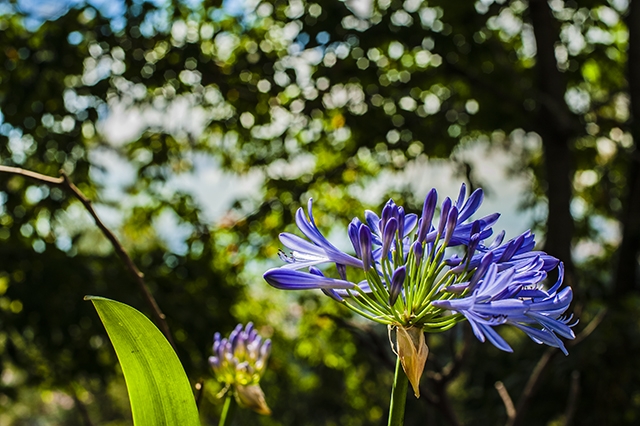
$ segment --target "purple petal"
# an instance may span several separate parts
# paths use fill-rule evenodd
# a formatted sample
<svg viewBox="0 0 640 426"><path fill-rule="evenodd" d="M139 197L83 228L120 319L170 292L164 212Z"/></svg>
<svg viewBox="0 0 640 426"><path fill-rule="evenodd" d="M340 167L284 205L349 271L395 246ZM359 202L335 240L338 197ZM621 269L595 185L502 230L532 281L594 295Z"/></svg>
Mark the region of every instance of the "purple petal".
<svg viewBox="0 0 640 426"><path fill-rule="evenodd" d="M369 210L365 210L365 220L369 226L371 230L374 235L380 235L380 229L379 225L380 223L380 219L377 215L377 214Z"/></svg>
<svg viewBox="0 0 640 426"><path fill-rule="evenodd" d="M275 268L267 271L263 276L266 281L275 288L289 290L298 290L324 288L329 289L352 289L356 285L347 281L329 278L299 271L280 268Z"/></svg>
<svg viewBox="0 0 640 426"><path fill-rule="evenodd" d="M363 268L366 272L369 270L372 264L372 248L371 244L372 236L370 229L365 225L361 225L359 231L360 252L362 253L362 258Z"/></svg>
<svg viewBox="0 0 640 426"><path fill-rule="evenodd" d="M430 231L437 201L437 192L435 189L431 189L431 190L426 197L424 203L418 231L417 241L424 242L427 235Z"/></svg>
<svg viewBox="0 0 640 426"><path fill-rule="evenodd" d="M362 222L358 218L354 218L348 227L348 235L353 246L357 257L361 258L361 251L359 237L359 230L361 225L362 227Z"/></svg>
<svg viewBox="0 0 640 426"><path fill-rule="evenodd" d="M343 302L344 300L337 292L336 290L323 288L320 290L326 295L338 302Z"/></svg>
<svg viewBox="0 0 640 426"><path fill-rule="evenodd" d="M462 208L458 207L459 211L459 222L463 222L475 213L479 208L483 201L483 191L480 189L476 189L470 196Z"/></svg>
<svg viewBox="0 0 640 426"><path fill-rule="evenodd" d="M417 215L415 214L407 214L405 217L404 225L403 230L403 237L407 236L412 232L416 225L418 221Z"/></svg>
<svg viewBox="0 0 640 426"><path fill-rule="evenodd" d="M528 335L534 342L539 343L543 343L548 345L552 347L556 347L562 350L565 355L568 355L568 352L565 347L562 341L552 332L548 330L541 330L521 324L517 323L513 323L512 325L520 329Z"/></svg>
<svg viewBox="0 0 640 426"><path fill-rule="evenodd" d="M488 248L490 250L494 249L500 246L502 243L506 234L507 233L503 230L498 234L492 243Z"/></svg>
<svg viewBox="0 0 640 426"><path fill-rule="evenodd" d="M462 182L461 186L457 200L455 204L459 211L462 208L463 204L466 194L466 184Z"/></svg>
<svg viewBox="0 0 640 426"><path fill-rule="evenodd" d="M450 208L452 203L450 198L447 197L444 201L441 207L441 211L437 232L438 235L442 235L446 225L449 213Z"/></svg>
<svg viewBox="0 0 640 426"><path fill-rule="evenodd" d="M475 335L481 342L485 342L485 337L497 348L507 352L513 352L512 348L508 344L492 327L503 323L499 321L493 321L493 322L485 320L471 313L466 313L465 315L472 326Z"/></svg>
<svg viewBox="0 0 640 426"><path fill-rule="evenodd" d="M398 229L398 221L393 217L389 219L384 228L382 238L382 243L383 241L382 247L381 258L386 258L392 243L393 243L397 229Z"/></svg>
<svg viewBox="0 0 640 426"><path fill-rule="evenodd" d="M576 337L572 329L567 325L564 322L550 318L544 315L540 314L536 312L530 312L526 315L534 319L541 325L545 328L554 332L555 332L568 339L573 339Z"/></svg>
<svg viewBox="0 0 640 426"><path fill-rule="evenodd" d="M452 237L456 226L458 221L458 210L454 205L450 210L448 216L445 230L444 243L445 245L448 244Z"/></svg>
<svg viewBox="0 0 640 426"><path fill-rule="evenodd" d="M413 251L416 260L416 264L420 264L423 254L423 245L419 241L415 241L412 246L411 250Z"/></svg>
<svg viewBox="0 0 640 426"><path fill-rule="evenodd" d="M506 352L513 352L513 350L510 346L492 327L482 324L480 324L484 333L489 341L497 348Z"/></svg>
<svg viewBox="0 0 640 426"><path fill-rule="evenodd" d="M564 266L563 262L559 262L558 269L558 278L555 284L549 290L549 294L555 294L558 290L562 284L564 279Z"/></svg>
<svg viewBox="0 0 640 426"><path fill-rule="evenodd" d="M404 282L406 275L406 267L403 265L394 271L391 279L391 283L389 291L389 298L390 306L394 305L403 287Z"/></svg>
<svg viewBox="0 0 640 426"><path fill-rule="evenodd" d="M357 285L360 290L365 293L370 293L373 291L367 281L366 280L358 283ZM346 290L342 289L336 289L335 291L339 296L346 297L350 297L351 295L355 296L359 295L357 293L353 293L350 295Z"/></svg>
<svg viewBox="0 0 640 426"><path fill-rule="evenodd" d="M322 248L318 246L313 244L306 240L296 235L288 233L282 233L278 236L283 245L290 249L301 253L310 254L314 255L318 257L327 257L326 251Z"/></svg>
<svg viewBox="0 0 640 426"><path fill-rule="evenodd" d="M493 254L490 252L483 256L479 266L471 279L469 287L472 291L475 288L479 280L483 278L486 272L493 261Z"/></svg>
<svg viewBox="0 0 640 426"><path fill-rule="evenodd" d="M473 306L473 311L483 315L498 316L502 316L521 315L526 311L527 307L523 301L516 299L506 299L485 303L478 303Z"/></svg>

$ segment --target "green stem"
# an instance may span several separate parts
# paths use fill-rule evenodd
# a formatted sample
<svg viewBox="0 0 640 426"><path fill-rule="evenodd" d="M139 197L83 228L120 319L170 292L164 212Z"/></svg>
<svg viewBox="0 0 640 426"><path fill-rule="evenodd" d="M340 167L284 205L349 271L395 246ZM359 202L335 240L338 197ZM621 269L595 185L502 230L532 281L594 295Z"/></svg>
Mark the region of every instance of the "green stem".
<svg viewBox="0 0 640 426"><path fill-rule="evenodd" d="M408 379L404 371L399 356L397 360L394 379L391 396L390 408L388 426L402 426L404 423L405 408L408 385Z"/></svg>
<svg viewBox="0 0 640 426"><path fill-rule="evenodd" d="M218 426L226 426L230 425L235 411L236 405L235 399L232 391L231 390L227 392L223 408Z"/></svg>

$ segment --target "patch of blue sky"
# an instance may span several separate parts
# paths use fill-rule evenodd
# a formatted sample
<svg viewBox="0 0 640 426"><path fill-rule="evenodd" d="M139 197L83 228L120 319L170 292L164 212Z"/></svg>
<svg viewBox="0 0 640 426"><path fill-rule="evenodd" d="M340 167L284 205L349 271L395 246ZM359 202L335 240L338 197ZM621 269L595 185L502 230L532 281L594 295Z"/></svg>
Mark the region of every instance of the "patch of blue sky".
<svg viewBox="0 0 640 426"><path fill-rule="evenodd" d="M117 32L123 30L125 27L127 22L125 17L126 7L124 0L89 0L85 3L98 10L103 17L111 20L110 24L112 31Z"/></svg>
<svg viewBox="0 0 640 426"><path fill-rule="evenodd" d="M18 13L23 16L25 28L31 31L35 31L46 21L53 21L58 19L74 8L89 6L93 7L104 17L109 20L112 32L122 31L126 26L126 4L124 0L19 0L14 5L8 2L0 2L0 16ZM170 28L171 15L169 11L171 0L134 0L130 10L135 15L142 12L142 5L146 3L154 6L156 10L147 13L141 29L143 35L149 37L157 33L166 33ZM210 18L214 21L219 21L229 17L240 18L245 27L252 25L256 18L255 9L259 2L255 0L224 0L221 8L212 8ZM183 5L195 12L201 9L203 5L203 0L181 0ZM81 40L76 36L71 36L70 44L79 44Z"/></svg>
<svg viewBox="0 0 640 426"><path fill-rule="evenodd" d="M91 6L98 10L103 17L114 19L112 18L123 17L126 11L125 1L121 0L89 0L85 3ZM135 2L141 4L145 2Z"/></svg>
<svg viewBox="0 0 640 426"><path fill-rule="evenodd" d="M173 175L164 183L158 185L153 191L168 199L178 192L190 194L202 209L202 220L212 224L218 224L232 218L228 216L233 205L240 202L259 199L264 178L258 170L242 175L223 171L216 159L208 154L198 153L186 155L194 166L192 172ZM128 193L128 188L135 184L137 177L137 166L128 161L114 149L106 148L89 150L89 159L92 165L90 172L91 179L101 186L100 197L104 204L100 213L108 216L110 226L114 229L118 229L130 209L138 205L156 202L144 194L132 196ZM160 239L172 253L184 254L188 248L186 241L193 231L192 227L184 222L169 208L153 221L154 229ZM251 209L251 202L246 210L241 213L248 213ZM117 203L118 209L113 208Z"/></svg>
<svg viewBox="0 0 640 426"><path fill-rule="evenodd" d="M509 151L493 147L485 142L476 141L457 148L455 154L458 159L462 159L471 164L474 176L480 183L485 192L485 199L475 217L479 217L499 211L502 215L493 229L497 232L505 229L507 238L517 236L530 228L540 213L531 209L523 211L520 207L523 196L530 186L528 175L510 176L508 171L514 157ZM366 204L373 205L380 202L385 193L395 190L408 190L419 198L428 192L430 188L435 187L441 200L448 196L452 197L456 195L462 180L454 163L445 159L432 159L422 156L410 162L399 172L386 171L371 180L354 185L349 188L350 192Z"/></svg>
<svg viewBox="0 0 640 426"><path fill-rule="evenodd" d="M81 32L76 31L72 31L74 32L69 33L67 39L70 45L77 45L81 43L83 41L84 37Z"/></svg>
<svg viewBox="0 0 640 426"><path fill-rule="evenodd" d="M233 205L238 203L242 206L248 201L246 212L241 207L241 213L249 213L253 206L251 200L258 200L262 194L264 179L263 173L255 169L245 174L237 174L232 172L224 171L221 167L218 160L209 154L201 153L195 153L187 156L193 165L193 172L174 175L167 181L166 186L169 192L181 192L190 194L202 209L204 215L203 219L210 223L218 223L225 220Z"/></svg>
<svg viewBox="0 0 640 426"><path fill-rule="evenodd" d="M189 247L186 241L193 233L194 227L180 218L172 208L163 208L159 215L155 216L153 220L154 228L160 240L166 245L168 250L174 254L183 255L187 254Z"/></svg>
<svg viewBox="0 0 640 426"><path fill-rule="evenodd" d="M18 13L24 16L24 25L29 31L34 31L46 21L53 21L58 19L67 13L73 8L80 8L86 6L90 6L94 8L104 17L110 20L110 24L112 31L117 32L122 30L126 25L126 20L125 16L126 8L125 0L18 0L14 7L8 2L0 4L0 16ZM168 4L168 0L134 0L134 6L149 3L158 8L162 8ZM190 0L191 2L196 1L200 2L202 0Z"/></svg>
<svg viewBox="0 0 640 426"><path fill-rule="evenodd" d="M224 0L222 4L224 12L228 15L237 17L245 15L247 12L247 5L249 2L245 0Z"/></svg>
<svg viewBox="0 0 640 426"><path fill-rule="evenodd" d="M7 10L8 13L18 12L35 21L55 20L66 14L72 7L78 6L84 3L84 0L18 0L15 6L15 10Z"/></svg>
<svg viewBox="0 0 640 426"><path fill-rule="evenodd" d="M127 191L130 186L134 185L137 178L137 168L113 149L103 148L89 151L89 158L92 164L90 171L91 180L102 186L100 197L103 203L96 203L95 207L103 221L112 229L117 229L122 226L126 216L131 209L138 205L151 203L155 202L143 193L136 196L127 196ZM174 211L169 208L164 208L154 219L152 223L156 234L170 252L181 255L186 253L188 249L186 241L193 231L193 227L180 219ZM170 195L171 190L166 195Z"/></svg>
<svg viewBox="0 0 640 426"><path fill-rule="evenodd" d="M124 16L125 8L125 4L123 0L18 0L13 6L8 2L3 2L0 6L0 16L14 14L19 14L23 16L23 22L26 29L30 31L35 31L46 21L54 21L65 15L73 8L78 8L88 5L93 7L99 11L104 17L111 20L112 30L117 31L123 28L126 23Z"/></svg>
<svg viewBox="0 0 640 426"><path fill-rule="evenodd" d="M324 45L328 44L330 40L330 35L328 32L324 31L320 31L316 36L316 40L319 44Z"/></svg>
<svg viewBox="0 0 640 426"><path fill-rule="evenodd" d="M3 1L1 2L0 3L0 16L10 15L10 14L14 13L14 5L7 1Z"/></svg>
<svg viewBox="0 0 640 426"><path fill-rule="evenodd" d="M130 163L115 150L107 148L96 148L88 152L89 159L92 165L90 169L90 176L92 181L103 187L101 193L101 197L108 202L115 202L122 199L126 192L127 188L133 185L137 177L137 171L131 163Z"/></svg>
<svg viewBox="0 0 640 426"><path fill-rule="evenodd" d="M80 5L84 1L80 0L18 0L13 10L7 10L8 14L18 13L24 16L23 23L26 29L30 31L34 31L47 20L53 21L63 16L73 7Z"/></svg>
<svg viewBox="0 0 640 426"><path fill-rule="evenodd" d="M3 122L0 126L0 135L6 136L10 136L9 135L13 129L13 125L12 127L10 123L7 123Z"/></svg>
<svg viewBox="0 0 640 426"><path fill-rule="evenodd" d="M257 14L255 12L259 2L258 0L223 0L221 8L212 10L209 16L213 22L218 22L230 17L238 19L244 28L251 27L258 18Z"/></svg>
<svg viewBox="0 0 640 426"><path fill-rule="evenodd" d="M195 11L195 10L199 9L202 5L202 0L182 0L182 3L190 9Z"/></svg>
<svg viewBox="0 0 640 426"><path fill-rule="evenodd" d="M94 85L100 81L107 78L111 76L111 72L112 60L108 57L104 56L91 68L85 67L83 78L83 83L88 86Z"/></svg>
<svg viewBox="0 0 640 426"><path fill-rule="evenodd" d="M159 9L147 13L139 28L141 33L145 37L151 37L159 33L167 33L171 30L170 19L170 12L165 8L157 8Z"/></svg>
<svg viewBox="0 0 640 426"><path fill-rule="evenodd" d="M8 199L8 195L5 192L1 191L0 192L0 214L3 214L5 211L6 210L5 205Z"/></svg>

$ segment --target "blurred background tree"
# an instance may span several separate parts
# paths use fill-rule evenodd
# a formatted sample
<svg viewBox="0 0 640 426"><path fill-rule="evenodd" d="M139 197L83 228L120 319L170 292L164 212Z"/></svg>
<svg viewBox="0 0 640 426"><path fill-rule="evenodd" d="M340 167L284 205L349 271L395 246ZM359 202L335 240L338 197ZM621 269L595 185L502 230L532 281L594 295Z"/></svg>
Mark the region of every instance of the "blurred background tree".
<svg viewBox="0 0 640 426"><path fill-rule="evenodd" d="M406 424L454 425L519 424L571 425L637 424L640 418L640 358L638 256L640 249L640 167L635 146L640 140L640 8L638 1L480 0L475 2L374 0L324 1L21 0L0 2L0 163L54 176L62 169L90 199L138 264L168 319L183 363L193 382L203 379L202 424L214 424L221 407L207 362L213 332L228 333L238 321L253 321L275 344L263 385L274 416L267 418L241 412L237 424L292 425L374 425L385 419L392 364L385 330L361 323L321 294L282 294L262 282L261 273L279 260L277 234L290 226L295 210L312 195L317 201L320 227L342 233L350 219L365 208L378 208L390 197L416 212L432 185L455 194L460 181L487 188L488 198L517 232L533 227L543 248L566 263L584 338L565 359L519 335L504 333L516 352L508 355L471 339L464 327L428 339L431 351L421 400L409 399ZM0 179L0 424L128 424L129 415L124 384L111 347L93 309L81 297L95 293L145 309L132 279L80 203L61 190L3 173ZM512 395L517 410L504 409L505 389ZM603 323L588 324L607 310Z"/></svg>

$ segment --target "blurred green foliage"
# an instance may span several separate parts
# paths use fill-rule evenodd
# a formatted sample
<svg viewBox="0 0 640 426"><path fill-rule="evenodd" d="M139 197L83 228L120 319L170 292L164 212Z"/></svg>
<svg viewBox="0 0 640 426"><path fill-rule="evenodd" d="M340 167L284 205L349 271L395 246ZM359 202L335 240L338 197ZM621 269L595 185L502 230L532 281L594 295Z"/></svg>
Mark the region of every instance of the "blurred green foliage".
<svg viewBox="0 0 640 426"><path fill-rule="evenodd" d="M522 207L534 210L539 238L555 219L555 181L565 182L572 190L558 200L572 224L546 236L551 253L574 253L575 270L569 269L581 328L608 306L606 320L566 358L555 357L540 381L521 424L637 424L640 417L637 277L628 277L630 292L620 292L612 283L616 251L626 230L625 209L634 144L632 105L640 103L631 93L629 31L633 5L625 1L517 0L462 2L410 0L345 1L204 1L44 2L0 2L0 163L55 176L62 169L98 207L139 266L165 314L177 342L179 356L192 382L205 380L200 408L203 424L214 424L222 405L207 364L213 332L228 333L237 322L254 321L261 334L274 340L269 368L262 382L273 417L239 411L236 424L291 425L374 425L386 418L393 364L385 330L363 323L317 293L283 294L265 285L260 274L277 261L278 232L292 230L293 214L311 196L317 198L319 227L342 232L351 218L366 208L378 208L389 196L415 212L425 197L406 182L376 194L370 187L413 166L428 167L427 159L447 158L473 188L484 183L461 151L476 144L502 150L511 158L513 175L527 178ZM144 304L126 270L80 204L63 191L15 176L0 176L0 424L30 424L126 424L130 417L120 370L99 320L82 296L99 294L144 309ZM500 379L517 401L545 349L508 330L502 331L516 352L508 355L469 339L467 326L428 338L431 351L423 384L428 391L419 401L409 397L406 424L500 424L508 419L494 383ZM209 195L225 216L212 218L192 189L201 186L198 164L226 171L224 184ZM163 238L161 220L167 213L174 221L175 245ZM577 401L569 404L573 372L579 373ZM258 176L249 194L240 185L247 176ZM560 140L566 152L556 155L551 141ZM460 367L449 379L441 380L452 364ZM231 208L223 202L228 194L238 193ZM553 58L552 68L545 68L544 54ZM175 178L183 177L188 184L177 188ZM558 159L569 167L550 167Z"/></svg>

